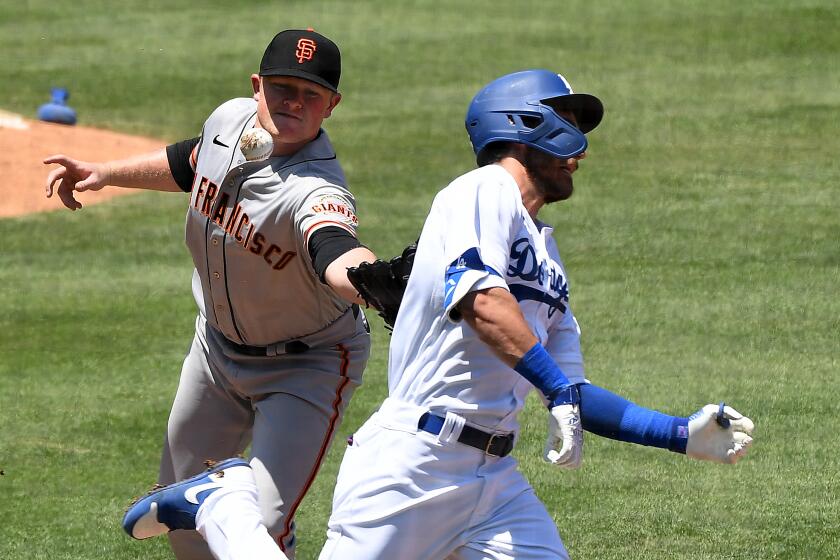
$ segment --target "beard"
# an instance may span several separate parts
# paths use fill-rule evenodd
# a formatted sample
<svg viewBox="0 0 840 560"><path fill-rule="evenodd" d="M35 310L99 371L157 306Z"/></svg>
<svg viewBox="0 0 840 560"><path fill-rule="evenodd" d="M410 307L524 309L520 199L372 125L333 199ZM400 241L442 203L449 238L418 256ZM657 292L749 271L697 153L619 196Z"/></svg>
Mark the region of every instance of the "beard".
<svg viewBox="0 0 840 560"><path fill-rule="evenodd" d="M524 160L527 175L547 204L568 199L573 195L573 182L571 173L563 160L532 147L528 147L525 151Z"/></svg>

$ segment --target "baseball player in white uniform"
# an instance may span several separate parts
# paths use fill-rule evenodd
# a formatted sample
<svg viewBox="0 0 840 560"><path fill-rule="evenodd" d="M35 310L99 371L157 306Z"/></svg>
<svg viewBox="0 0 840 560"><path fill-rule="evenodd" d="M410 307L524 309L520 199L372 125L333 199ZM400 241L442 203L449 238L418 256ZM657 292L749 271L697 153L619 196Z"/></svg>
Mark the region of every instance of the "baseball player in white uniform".
<svg viewBox="0 0 840 560"><path fill-rule="evenodd" d="M570 285L550 227L537 218L544 204L567 199L573 192L572 176L587 147L586 134L601 122L602 104L595 96L574 93L565 78L546 70L529 70L499 77L477 93L470 105L465 122L480 167L454 180L436 196L418 243L413 269L393 331L389 363L389 396L379 409L355 434L340 469L322 560L359 558L442 559L559 559L568 557L553 521L510 455L518 433L517 417L530 390L537 387L549 408L549 430L544 459L557 466L578 468L583 444L581 427L611 438L670 449L701 459L732 463L742 456L751 441L752 422L729 407L707 406L691 418L674 417L640 407L586 381L579 342L580 330L570 307Z"/></svg>
<svg viewBox="0 0 840 560"><path fill-rule="evenodd" d="M376 257L358 241L355 202L322 122L339 103L340 52L331 40L311 30L287 30L276 35L266 49L258 73L251 76L254 96L224 103L207 118L200 137L171 145L164 150L127 160L96 165L57 155L45 161L61 165L47 178L48 197L59 180L58 194L71 210L79 207L72 192L114 186L190 192L186 221L186 242L195 264L192 286L198 310L194 340L183 365L179 386L170 415L159 480L168 485L201 469L206 460L217 460L243 453L250 443L250 465L259 493L260 518L276 550L294 555L294 514L321 465L353 391L359 384L369 354L370 338L356 292L346 279L346 268ZM171 533L172 546L179 560L212 559L206 544L194 530ZM268 131L274 144L269 159L249 162L239 143L244 134L256 127Z"/></svg>
<svg viewBox="0 0 840 560"><path fill-rule="evenodd" d="M550 227L536 217L543 205L569 198L573 190L572 176L588 145L585 134L599 124L604 110L595 96L574 93L565 78L546 70L527 70L496 79L474 96L465 121L480 167L456 179L436 196L419 240L413 268L393 332L389 364L389 397L354 435L341 464L322 560L367 559L564 559L569 557L552 519L510 456L520 429L516 419L530 390L538 388L549 410L545 460L560 467L575 468L582 464L582 428L605 437L667 449L699 459L734 464L752 443L753 422L724 404L705 406L690 417L676 417L643 408L587 381L580 349L580 330L570 307L570 286ZM248 480L249 467L234 460L142 499L127 513L123 527L138 539L172 528L158 512L185 511L209 541L218 558L243 558L265 540L264 529L246 521L255 518L256 489ZM281 557L271 552L250 557L271 560Z"/></svg>

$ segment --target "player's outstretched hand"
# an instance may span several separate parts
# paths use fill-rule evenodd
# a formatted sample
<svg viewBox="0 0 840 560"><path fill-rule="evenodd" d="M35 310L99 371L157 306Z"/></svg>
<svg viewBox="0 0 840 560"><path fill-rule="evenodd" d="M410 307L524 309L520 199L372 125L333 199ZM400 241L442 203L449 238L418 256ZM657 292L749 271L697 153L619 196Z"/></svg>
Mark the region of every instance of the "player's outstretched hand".
<svg viewBox="0 0 840 560"><path fill-rule="evenodd" d="M47 164L59 164L58 168L52 170L48 176L45 187L45 192L48 199L53 195L55 183L59 182L57 190L58 195L64 205L72 211L83 207L74 197L74 191L82 192L88 190L99 190L108 183L104 166L76 160L60 154L48 157L42 163Z"/></svg>
<svg viewBox="0 0 840 560"><path fill-rule="evenodd" d="M548 462L563 468L574 469L580 467L582 462L583 446L583 431L581 423L579 408L578 404L562 404L552 407L549 412L548 435L544 452L544 459Z"/></svg>
<svg viewBox="0 0 840 560"><path fill-rule="evenodd" d="M729 464L734 464L745 455L753 439L751 435L754 429L754 423L731 407L720 405L709 404L690 416L688 424L689 435L686 450L688 456L697 459Z"/></svg>

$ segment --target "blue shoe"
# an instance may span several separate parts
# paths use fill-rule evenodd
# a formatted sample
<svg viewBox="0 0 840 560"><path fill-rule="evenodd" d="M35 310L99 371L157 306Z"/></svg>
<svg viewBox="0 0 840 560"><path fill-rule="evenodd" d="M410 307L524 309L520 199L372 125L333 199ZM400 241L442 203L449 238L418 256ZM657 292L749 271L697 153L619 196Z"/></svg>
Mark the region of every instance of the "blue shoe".
<svg viewBox="0 0 840 560"><path fill-rule="evenodd" d="M242 466L250 468L249 462L240 458L233 458L214 464L206 471L187 479L150 492L130 506L123 519L123 528L134 539L144 539L163 534L176 529L196 530L196 515L205 498L223 486L225 469Z"/></svg>

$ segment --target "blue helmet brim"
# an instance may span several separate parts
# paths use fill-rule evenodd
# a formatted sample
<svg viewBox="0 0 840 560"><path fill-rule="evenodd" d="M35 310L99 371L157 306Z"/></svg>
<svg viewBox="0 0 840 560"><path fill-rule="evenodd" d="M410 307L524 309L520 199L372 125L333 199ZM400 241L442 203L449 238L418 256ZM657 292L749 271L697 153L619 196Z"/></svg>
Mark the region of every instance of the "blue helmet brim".
<svg viewBox="0 0 840 560"><path fill-rule="evenodd" d="M603 105L599 98L589 94L581 93L575 93L541 100L542 102L558 111L569 111L574 114L580 131L585 134L596 128L603 118L604 110Z"/></svg>

